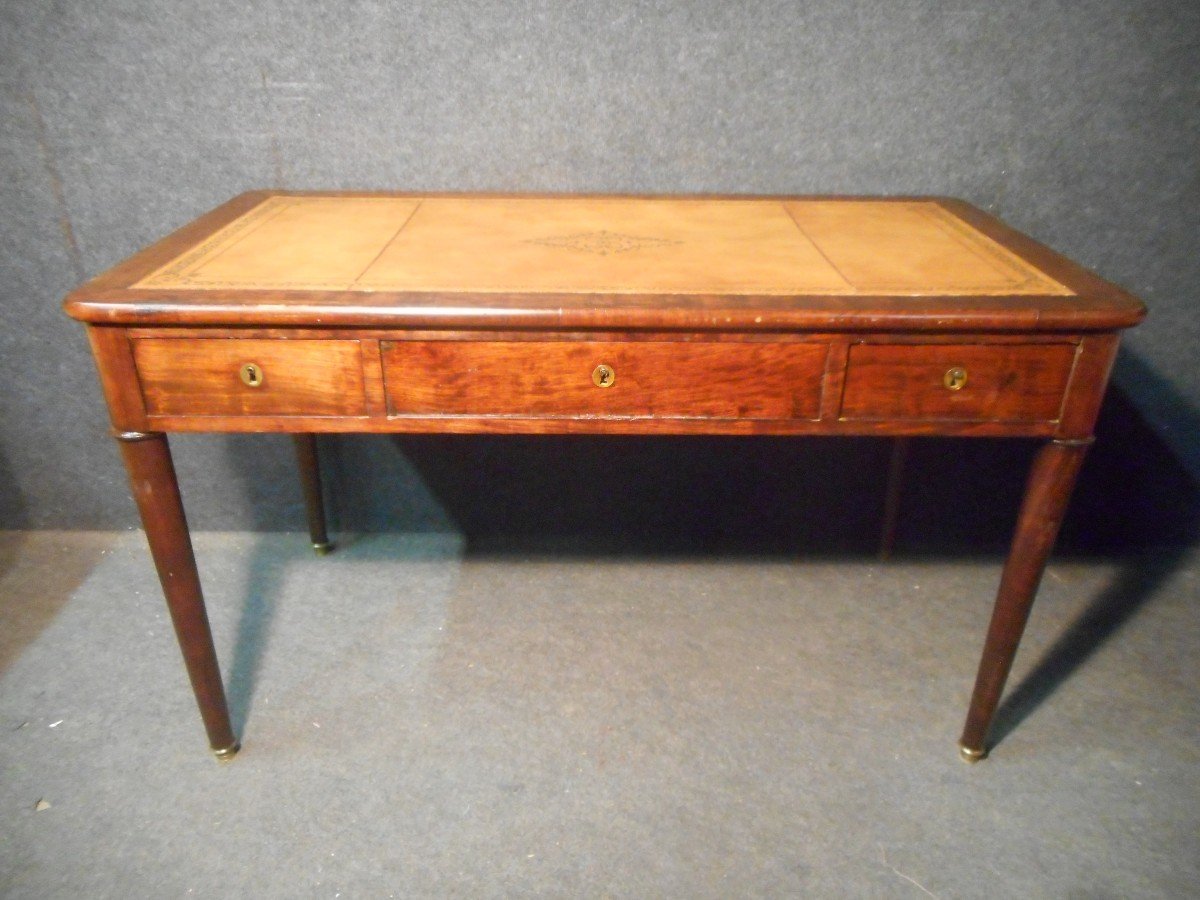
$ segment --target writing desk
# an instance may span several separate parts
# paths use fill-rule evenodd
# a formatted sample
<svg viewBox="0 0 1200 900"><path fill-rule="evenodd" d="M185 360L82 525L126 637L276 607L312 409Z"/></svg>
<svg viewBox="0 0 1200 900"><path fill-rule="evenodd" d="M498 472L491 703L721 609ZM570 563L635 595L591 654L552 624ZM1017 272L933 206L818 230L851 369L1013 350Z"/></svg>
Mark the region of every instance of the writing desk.
<svg viewBox="0 0 1200 900"><path fill-rule="evenodd" d="M86 324L109 410L211 747L220 759L237 751L166 435L170 432L285 432L296 433L314 546L327 549L313 434L339 432L1010 436L1044 439L1035 457L991 620L960 746L968 761L985 756L987 734L1097 416L1122 330L1141 321L1141 302L974 207L944 198L676 197L356 194L262 191L239 196L69 294L65 310Z"/></svg>

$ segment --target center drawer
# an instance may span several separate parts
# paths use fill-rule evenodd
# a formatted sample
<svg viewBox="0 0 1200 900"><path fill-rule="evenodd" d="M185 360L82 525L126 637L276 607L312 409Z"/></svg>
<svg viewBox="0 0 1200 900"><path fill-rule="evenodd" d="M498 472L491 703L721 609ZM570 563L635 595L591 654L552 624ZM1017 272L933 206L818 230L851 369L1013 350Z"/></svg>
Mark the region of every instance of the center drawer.
<svg viewBox="0 0 1200 900"><path fill-rule="evenodd" d="M436 340L383 342L382 353L389 415L458 415L558 417L617 417L751 419L815 419L818 415L821 384L828 348L822 344L772 342L564 341L499 341L477 342Z"/></svg>

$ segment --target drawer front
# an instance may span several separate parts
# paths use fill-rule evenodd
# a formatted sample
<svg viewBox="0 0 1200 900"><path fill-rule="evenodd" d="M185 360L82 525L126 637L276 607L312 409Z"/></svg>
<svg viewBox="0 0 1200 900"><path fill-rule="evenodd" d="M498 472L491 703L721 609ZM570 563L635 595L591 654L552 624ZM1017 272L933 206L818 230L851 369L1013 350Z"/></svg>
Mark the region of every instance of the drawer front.
<svg viewBox="0 0 1200 900"><path fill-rule="evenodd" d="M217 416L362 416L366 414L360 344L355 340L227 339L144 338L133 341L134 355L148 415Z"/></svg>
<svg viewBox="0 0 1200 900"><path fill-rule="evenodd" d="M998 422L1033 422L1058 420L1075 355L1074 344L877 345L861 344L851 346L841 409L842 420L964 420Z"/></svg>
<svg viewBox="0 0 1200 900"><path fill-rule="evenodd" d="M401 341L383 343L382 354L390 415L459 415L561 417L617 417L755 419L815 419L818 415L821 382L828 350L824 344L742 342L696 342Z"/></svg>

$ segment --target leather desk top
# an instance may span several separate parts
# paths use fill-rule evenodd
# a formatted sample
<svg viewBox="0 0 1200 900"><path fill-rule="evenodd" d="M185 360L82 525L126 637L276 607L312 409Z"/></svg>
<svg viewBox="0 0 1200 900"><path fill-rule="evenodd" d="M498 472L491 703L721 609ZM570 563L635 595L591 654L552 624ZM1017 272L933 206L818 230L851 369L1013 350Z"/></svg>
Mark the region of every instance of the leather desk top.
<svg viewBox="0 0 1200 900"><path fill-rule="evenodd" d="M884 328L1016 330L1101 330L1133 325L1144 314L1140 301L967 204L942 198L664 197L439 195L285 193L264 191L244 194L74 291L67 299L68 313L89 322L150 325L319 325L325 327L473 327L765 329L788 328Z"/></svg>

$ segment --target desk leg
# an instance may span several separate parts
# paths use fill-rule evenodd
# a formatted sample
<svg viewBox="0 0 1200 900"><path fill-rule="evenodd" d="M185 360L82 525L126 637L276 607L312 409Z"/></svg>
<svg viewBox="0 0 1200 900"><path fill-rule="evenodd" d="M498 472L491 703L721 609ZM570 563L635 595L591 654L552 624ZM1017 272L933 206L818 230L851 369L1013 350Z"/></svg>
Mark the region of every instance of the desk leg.
<svg viewBox="0 0 1200 900"><path fill-rule="evenodd" d="M1019 644L1045 565L1058 533L1082 461L1092 441L1088 440L1054 440L1040 448L1032 466L1009 555L1004 568L960 745L960 755L972 763L987 756L986 738Z"/></svg>
<svg viewBox="0 0 1200 900"><path fill-rule="evenodd" d="M305 502L310 538L313 549L318 555L325 555L334 548L328 538L316 438L315 434L299 433L293 435Z"/></svg>
<svg viewBox="0 0 1200 900"><path fill-rule="evenodd" d="M231 723L175 472L166 436L160 433L125 432L116 434L128 474L191 683L213 752L221 760L231 759L239 748Z"/></svg>
<svg viewBox="0 0 1200 900"><path fill-rule="evenodd" d="M888 561L893 553L898 526L904 477L912 439L905 436L892 438L892 445L888 468L884 510L879 553L880 561Z"/></svg>

